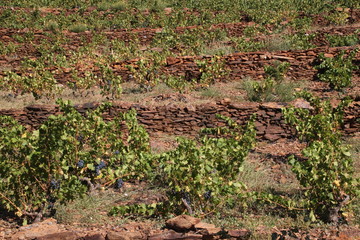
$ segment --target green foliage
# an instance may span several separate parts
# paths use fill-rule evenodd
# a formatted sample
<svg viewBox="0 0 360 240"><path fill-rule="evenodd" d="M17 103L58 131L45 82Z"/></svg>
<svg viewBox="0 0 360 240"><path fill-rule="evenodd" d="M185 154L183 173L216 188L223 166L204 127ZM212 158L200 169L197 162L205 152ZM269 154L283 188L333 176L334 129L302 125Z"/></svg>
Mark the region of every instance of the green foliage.
<svg viewBox="0 0 360 240"><path fill-rule="evenodd" d="M281 82L284 80L286 72L287 72L290 66L290 63L286 62L275 62L274 65L275 66L269 65L264 66L264 70L267 77L274 79L277 82Z"/></svg>
<svg viewBox="0 0 360 240"><path fill-rule="evenodd" d="M335 10L331 12L327 15L324 17L327 19L332 23L338 25L343 25L347 23L349 17L349 13L345 11L335 9Z"/></svg>
<svg viewBox="0 0 360 240"><path fill-rule="evenodd" d="M230 194L239 193L244 189L244 185L237 181L238 174L242 171L242 164L250 149L254 147L255 139L255 131L253 123L253 119L243 128L229 118L222 116L217 116L228 124L224 127L220 127L215 129L205 129L203 133L210 134L215 137L204 136L199 143L189 139L180 138L176 149L165 153L160 156L160 167L161 179L165 186L168 186L169 209L178 214L180 214L186 211L191 214L197 214L209 212L215 209L221 203L224 198Z"/></svg>
<svg viewBox="0 0 360 240"><path fill-rule="evenodd" d="M17 95L22 95L27 93L31 93L35 98L35 99L39 99L44 96L51 98L57 94L61 92L61 88L54 77L50 72L45 70L40 66L36 67L32 73L25 75L21 75L11 71L7 72L5 77L2 78L0 85L0 89L14 92Z"/></svg>
<svg viewBox="0 0 360 240"><path fill-rule="evenodd" d="M65 202L83 195L88 191L93 191L100 184L111 184L117 179L138 179L149 178L152 173L153 165L152 158L148 156L150 151L149 138L143 127L139 126L136 119L136 113L132 111L122 114L112 121L105 122L102 115L110 104L105 104L83 116L67 103L58 101L63 114L50 117L38 130L32 132L25 130L25 128L9 117L1 117L0 140L1 144L0 151L0 171L1 175L0 188L0 200L1 206L10 211L14 211L19 216L25 218L31 216L41 217L56 201ZM124 121L127 128L126 136L120 123Z"/></svg>
<svg viewBox="0 0 360 240"><path fill-rule="evenodd" d="M357 66L352 63L353 60L359 49L354 49L356 50L351 51L347 56L344 51L341 52L332 58L325 57L323 53L319 55L320 64L314 67L318 70L317 76L321 81L328 82L331 89L338 90L342 90L342 89L350 86L352 77L352 71L358 68Z"/></svg>
<svg viewBox="0 0 360 240"><path fill-rule="evenodd" d="M360 39L358 34L356 33L354 34L348 35L342 36L344 35L327 35L327 39L329 42L331 47L349 46L353 46L358 44L360 43Z"/></svg>
<svg viewBox="0 0 360 240"><path fill-rule="evenodd" d="M315 34L309 34L304 31L300 31L293 34L286 34L280 37L271 38L265 42L265 49L269 50L270 51L282 51L302 49L308 49L316 47L315 45L311 43L315 36Z"/></svg>
<svg viewBox="0 0 360 240"><path fill-rule="evenodd" d="M75 24L70 26L69 29L70 32L79 33L84 32L89 28L84 24L82 24L78 23L80 24Z"/></svg>
<svg viewBox="0 0 360 240"><path fill-rule="evenodd" d="M121 88L122 79L120 75L115 75L113 71L109 66L102 64L97 64L100 69L101 74L99 83L100 87L102 90L101 95L106 95L110 94L112 98L119 98L122 92L122 86Z"/></svg>
<svg viewBox="0 0 360 240"><path fill-rule="evenodd" d="M181 93L185 92L187 88L191 88L193 84L185 79L183 76L176 76L170 75L165 77L164 81L167 86Z"/></svg>
<svg viewBox="0 0 360 240"><path fill-rule="evenodd" d="M341 139L341 134L339 129L343 122L343 115L344 109L350 102L350 100L344 100L335 108L332 107L329 101L322 101L318 98L306 92L303 92L299 95L312 104L312 109L302 109L291 107L283 109L284 116L287 123L295 127L300 139L306 142L307 146L302 152L305 160L298 159L294 156L290 156L290 163L293 171L304 188L304 194L306 198L302 204L304 208L308 209L312 220L319 218L327 222L333 222L338 223L342 218L342 212L347 204L359 194L359 188L358 181L352 178L353 170L352 161L348 146L343 145Z"/></svg>
<svg viewBox="0 0 360 240"><path fill-rule="evenodd" d="M242 37L234 37L230 39L232 40L232 41L235 45L235 50L241 52L245 52L258 51L264 48L264 43L262 42L252 41Z"/></svg>
<svg viewBox="0 0 360 240"><path fill-rule="evenodd" d="M0 54L3 55L7 55L15 53L17 48L18 48L18 46L11 42L10 42L6 44L5 44L1 42L0 43Z"/></svg>
<svg viewBox="0 0 360 240"><path fill-rule="evenodd" d="M132 77L135 81L135 82L139 84L140 88L144 91L149 92L158 84L160 80L159 76L159 72L161 65L162 65L161 60L157 61L154 58L152 61L148 59L140 59L140 60L136 62L137 66L128 65L127 67L130 71L132 73Z"/></svg>
<svg viewBox="0 0 360 240"><path fill-rule="evenodd" d="M156 34L152 43L152 47L161 47L165 49L172 49L173 51L180 52L181 55L198 55L202 53L209 47L225 39L227 34L224 30L220 29L209 29L200 25L199 27L192 29L187 29L180 34L176 31L171 28L164 28L161 32Z"/></svg>
<svg viewBox="0 0 360 240"><path fill-rule="evenodd" d="M229 71L226 67L225 63L219 56L215 56L208 60L199 60L195 61L199 69L200 73L200 79L197 79L197 83L200 88L206 88L213 84L218 80L226 78L226 77L229 73Z"/></svg>
<svg viewBox="0 0 360 240"><path fill-rule="evenodd" d="M50 21L49 22L45 24L44 29L47 30L54 32L54 33L58 31L59 29L59 25L56 21L52 20Z"/></svg>

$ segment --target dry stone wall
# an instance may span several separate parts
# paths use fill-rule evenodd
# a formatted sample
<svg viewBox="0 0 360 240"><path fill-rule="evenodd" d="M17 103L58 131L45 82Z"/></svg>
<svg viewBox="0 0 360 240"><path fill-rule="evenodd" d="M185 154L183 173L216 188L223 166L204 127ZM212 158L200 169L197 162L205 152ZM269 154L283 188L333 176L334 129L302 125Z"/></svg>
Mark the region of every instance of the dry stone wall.
<svg viewBox="0 0 360 240"><path fill-rule="evenodd" d="M107 119L111 119L120 112L124 112L136 108L139 122L151 133L166 133L178 135L187 135L196 136L201 128L210 127L221 126L223 123L216 119L215 114L221 114L232 118L241 124L248 120L252 114L256 114L256 120L255 124L257 133L259 139L273 141L282 138L288 138L293 136L293 130L288 127L285 123L280 109L286 106L286 104L280 103L237 103L224 100L216 103L205 104L191 107L167 106L149 107L121 102L114 102L112 108L103 116ZM33 105L20 110L0 110L0 115L14 116L20 123L31 128L36 127L48 118L49 115L60 113L58 107L54 105ZM352 134L360 131L360 102L358 101L353 103L346 109L344 130L345 134ZM89 103L76 106L79 112L84 113L88 110L96 108L99 104L97 103ZM297 99L293 104L298 107L308 107L307 103Z"/></svg>
<svg viewBox="0 0 360 240"><path fill-rule="evenodd" d="M343 50L349 52L357 47L336 47L332 48L326 47L321 47L308 50L297 50L273 52L261 52L237 53L225 56L221 58L226 64L231 71L229 77L232 80L238 80L246 77L250 77L255 79L259 79L263 78L264 72L263 67L266 65L272 65L275 61L290 62L290 67L287 76L295 80L312 80L316 78L317 70L314 68L319 54L324 52L326 57L333 57L341 51ZM210 60L212 56L186 56L182 57L168 57L166 65L162 68L162 72L173 75L182 75L199 76L199 69L195 61L198 60ZM111 65L116 73L122 75L124 80L131 80L131 74L126 66L127 65L131 65L136 66L136 62L140 59L134 59L134 60L115 63ZM360 53L359 51L355 57L355 64L360 65ZM360 78L360 70L356 70L353 75L354 78Z"/></svg>

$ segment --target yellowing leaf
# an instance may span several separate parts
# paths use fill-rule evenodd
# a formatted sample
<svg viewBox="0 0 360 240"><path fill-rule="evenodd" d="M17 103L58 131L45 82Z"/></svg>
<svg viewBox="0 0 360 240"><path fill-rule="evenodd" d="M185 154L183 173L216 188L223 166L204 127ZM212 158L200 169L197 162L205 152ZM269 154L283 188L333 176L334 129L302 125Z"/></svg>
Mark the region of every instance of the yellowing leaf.
<svg viewBox="0 0 360 240"><path fill-rule="evenodd" d="M336 180L333 182L335 186L340 187L340 180Z"/></svg>

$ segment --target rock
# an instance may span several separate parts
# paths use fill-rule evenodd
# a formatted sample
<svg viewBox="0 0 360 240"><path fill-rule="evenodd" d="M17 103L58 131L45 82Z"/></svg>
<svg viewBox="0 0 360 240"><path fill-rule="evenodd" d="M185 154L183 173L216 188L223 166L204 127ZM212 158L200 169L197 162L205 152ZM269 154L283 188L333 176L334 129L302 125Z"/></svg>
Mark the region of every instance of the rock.
<svg viewBox="0 0 360 240"><path fill-rule="evenodd" d="M75 233L70 231L65 231L67 232L61 232L45 235L46 236L37 237L36 240L74 240L78 239L79 236Z"/></svg>
<svg viewBox="0 0 360 240"><path fill-rule="evenodd" d="M201 220L197 218L191 216L185 215L181 215L176 217L175 217L166 221L166 227L170 229L172 229L176 231L180 231L180 232L193 230L196 227L193 227L201 221Z"/></svg>
<svg viewBox="0 0 360 240"><path fill-rule="evenodd" d="M55 219L50 218L43 221L39 223L35 223L30 225L24 226L20 228L20 231L13 235L11 239L17 240L18 239L37 239L37 238L52 234L57 233L60 231Z"/></svg>
<svg viewBox="0 0 360 240"><path fill-rule="evenodd" d="M251 232L249 230L245 229L240 229L238 230L231 230L227 231L228 235L231 237L238 239L249 239L251 235Z"/></svg>
<svg viewBox="0 0 360 240"><path fill-rule="evenodd" d="M215 228L215 226L216 225L207 223L201 222L198 223L193 226L197 229L204 229L211 228Z"/></svg>
<svg viewBox="0 0 360 240"><path fill-rule="evenodd" d="M231 100L230 98L225 98L219 102L221 103L219 104L225 105L230 104Z"/></svg>
<svg viewBox="0 0 360 240"><path fill-rule="evenodd" d="M203 239L203 236L199 234L187 233L178 233L174 231L170 230L159 234L154 235L149 237L148 240L190 240Z"/></svg>
<svg viewBox="0 0 360 240"><path fill-rule="evenodd" d="M146 239L146 237L143 237L141 233L139 232L129 232L124 231L120 232L109 232L106 237L105 239L108 240L139 240Z"/></svg>
<svg viewBox="0 0 360 240"><path fill-rule="evenodd" d="M312 108L309 102L303 99L295 99L295 100L291 102L294 107L299 108L310 109Z"/></svg>
<svg viewBox="0 0 360 240"><path fill-rule="evenodd" d="M168 7L166 8L164 8L165 15L166 13L167 15L171 13L172 12L172 8Z"/></svg>
<svg viewBox="0 0 360 240"><path fill-rule="evenodd" d="M82 240L105 240L105 236L104 238L101 234L91 234L93 235L88 235L82 238Z"/></svg>
<svg viewBox="0 0 360 240"><path fill-rule="evenodd" d="M265 134L264 137L265 139L271 141L275 141L281 138L281 136L280 135L272 134Z"/></svg>
<svg viewBox="0 0 360 240"><path fill-rule="evenodd" d="M220 228L215 227L215 225L201 222L195 225L196 231L196 232L201 234L202 235L209 237L209 236L213 236L218 234L223 230Z"/></svg>
<svg viewBox="0 0 360 240"><path fill-rule="evenodd" d="M272 56L274 59L289 60L296 60L294 58L290 57L282 56L274 55Z"/></svg>
<svg viewBox="0 0 360 240"><path fill-rule="evenodd" d="M325 52L324 57L328 58L332 58L335 56L332 54L326 53Z"/></svg>
<svg viewBox="0 0 360 240"><path fill-rule="evenodd" d="M180 59L173 57L169 57L165 60L167 61L167 65L173 65L177 63L179 63L182 61Z"/></svg>
<svg viewBox="0 0 360 240"><path fill-rule="evenodd" d="M275 125L269 125L268 127L267 125L266 134L280 134L284 132L284 129L282 127Z"/></svg>
<svg viewBox="0 0 360 240"><path fill-rule="evenodd" d="M217 234L223 230L220 228L216 228L215 225L202 222L201 222L193 226L196 228L197 232L205 236L212 236Z"/></svg>

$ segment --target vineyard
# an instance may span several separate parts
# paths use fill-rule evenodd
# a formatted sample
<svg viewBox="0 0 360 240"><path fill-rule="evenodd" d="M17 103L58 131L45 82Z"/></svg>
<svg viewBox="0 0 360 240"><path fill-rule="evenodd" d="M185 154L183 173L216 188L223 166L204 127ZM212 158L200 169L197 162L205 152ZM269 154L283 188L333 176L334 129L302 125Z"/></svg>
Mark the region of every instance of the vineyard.
<svg viewBox="0 0 360 240"><path fill-rule="evenodd" d="M0 239L227 239L360 239L360 3L356 0L303 1L299 0L208 1L138 0L3 0L0 4Z"/></svg>

